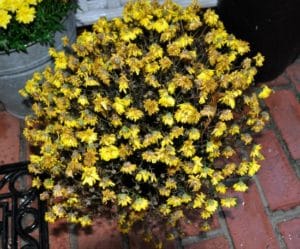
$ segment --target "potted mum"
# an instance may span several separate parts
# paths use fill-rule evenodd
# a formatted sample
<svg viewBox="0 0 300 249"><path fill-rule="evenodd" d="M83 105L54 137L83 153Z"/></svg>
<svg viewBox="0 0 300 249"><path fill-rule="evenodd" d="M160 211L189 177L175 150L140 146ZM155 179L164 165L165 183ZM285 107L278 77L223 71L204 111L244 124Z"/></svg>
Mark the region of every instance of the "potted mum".
<svg viewBox="0 0 300 249"><path fill-rule="evenodd" d="M252 134L261 132L270 116L260 108L259 99L267 97L271 91L265 85L260 90L253 87L253 78L263 62L263 57L260 53L251 58L245 55L250 51L249 44L226 32L222 23L212 9L202 10L195 1L185 9L169 0L161 4L156 1L140 0L126 4L122 17L111 20L100 19L94 24L91 32L83 32L67 52L50 50L55 62L55 69L48 68L42 73L38 73L29 81L21 92L24 97L33 99L34 114L26 117L24 135L37 151L30 156L29 170L34 176L32 184L41 190L41 198L49 203L45 219L50 222L63 218L83 226L90 225L95 216L112 217L118 221L119 228L124 234L139 227L148 240L154 241L159 249L163 244L153 235L157 227L169 238L173 238L174 228L180 229L180 223L192 212L196 212L203 218L198 227L203 230L209 229L209 221L219 207L233 207L238 203L234 197L225 197L228 190L247 191L246 180L260 169L259 161L263 159L260 145L253 142Z"/></svg>
<svg viewBox="0 0 300 249"><path fill-rule="evenodd" d="M32 77L33 72L38 70L41 71L50 63L51 58L48 54L48 50L51 45L58 49L62 48L61 38L66 35L74 42L76 34L75 25L75 21L73 13L77 6L74 0L18 0L14 1L10 0L2 0L0 3L0 99L5 105L7 110L16 116L20 117L24 117L30 108L22 102L22 98L18 94L18 90L24 87L25 81Z"/></svg>

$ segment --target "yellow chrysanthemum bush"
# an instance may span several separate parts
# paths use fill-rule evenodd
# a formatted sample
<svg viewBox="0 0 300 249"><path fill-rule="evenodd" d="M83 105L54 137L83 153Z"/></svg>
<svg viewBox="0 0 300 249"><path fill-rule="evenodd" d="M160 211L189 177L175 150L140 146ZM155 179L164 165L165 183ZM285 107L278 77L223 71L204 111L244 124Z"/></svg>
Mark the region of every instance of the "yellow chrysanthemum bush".
<svg viewBox="0 0 300 249"><path fill-rule="evenodd" d="M122 17L108 21L102 17L95 23L91 32L84 31L74 44L68 47L66 51L49 50L55 61L55 69L48 68L42 73L35 74L22 91L23 96L33 99L33 115L27 117L24 133L31 144L39 149L37 153L30 156L29 171L34 174L33 185L42 191L41 198L48 201L47 221L52 222L60 218L83 225L90 225L94 216L110 216L117 219L120 230L126 233L140 223L147 238L155 226L163 226L165 233L173 232L190 213L197 212L201 218L200 229L207 229L210 219L220 206L233 208L238 200L225 194L228 190L247 191L247 179L255 174L260 168L259 161L263 159L260 145L253 142L252 135L261 131L270 117L260 107L260 98L266 98L271 90L265 85L259 90L252 85L258 67L264 62L261 53L252 58L245 57L249 49L248 43L237 39L226 31L218 17L212 9L202 10L196 2L184 9L171 1L161 3L141 0L126 4Z"/></svg>

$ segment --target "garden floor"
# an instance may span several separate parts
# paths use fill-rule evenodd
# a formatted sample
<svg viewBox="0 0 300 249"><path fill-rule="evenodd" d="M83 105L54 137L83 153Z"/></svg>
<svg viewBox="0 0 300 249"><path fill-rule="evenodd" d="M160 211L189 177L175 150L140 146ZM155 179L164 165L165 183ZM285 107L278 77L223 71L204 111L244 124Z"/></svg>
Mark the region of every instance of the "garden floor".
<svg viewBox="0 0 300 249"><path fill-rule="evenodd" d="M220 210L219 215L215 217L213 230L206 233L199 233L198 228L191 223L184 228L186 235L182 241L176 241L169 244L167 249L279 249L300 249L300 58L286 69L284 73L275 80L268 83L275 90L265 103L265 108L269 110L272 118L270 123L258 140L263 146L263 152L266 158L260 171L254 178L249 189L246 193L238 194L240 204L235 208L228 210ZM117 231L114 223L99 218L89 231L75 231L72 227L61 222L49 225L49 237L50 249L150 249L139 237L132 235L128 237L124 237ZM17 119L1 109L0 114L0 164L10 163L27 160L28 147L21 133L24 125L22 121Z"/></svg>

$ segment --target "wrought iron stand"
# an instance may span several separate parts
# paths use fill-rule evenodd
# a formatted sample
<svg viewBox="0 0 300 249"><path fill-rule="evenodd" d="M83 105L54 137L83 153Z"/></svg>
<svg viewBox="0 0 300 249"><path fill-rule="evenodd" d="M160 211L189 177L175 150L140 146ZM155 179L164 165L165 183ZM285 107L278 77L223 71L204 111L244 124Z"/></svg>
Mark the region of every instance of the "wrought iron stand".
<svg viewBox="0 0 300 249"><path fill-rule="evenodd" d="M46 206L44 202L40 201L37 189L31 187L31 177L27 170L27 166L28 162L21 162L19 163L4 165L0 166L0 248L5 249L49 249L48 234L48 227L43 217L46 209Z"/></svg>

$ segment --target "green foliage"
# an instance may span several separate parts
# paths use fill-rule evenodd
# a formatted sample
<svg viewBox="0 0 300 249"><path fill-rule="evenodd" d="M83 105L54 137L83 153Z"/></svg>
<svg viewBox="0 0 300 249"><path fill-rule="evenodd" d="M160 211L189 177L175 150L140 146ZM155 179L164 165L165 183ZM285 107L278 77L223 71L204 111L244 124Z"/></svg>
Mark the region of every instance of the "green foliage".
<svg viewBox="0 0 300 249"><path fill-rule="evenodd" d="M25 24L19 23L14 17L9 24L6 29L0 28L0 52L4 50L7 54L12 50L21 51L26 52L26 48L29 44L36 43L40 43L44 45L53 45L55 32L63 30L62 20L67 17L68 13L71 11L75 11L77 7L77 3L73 1L51 0L42 0L36 7L36 13L35 18L32 23Z"/></svg>

